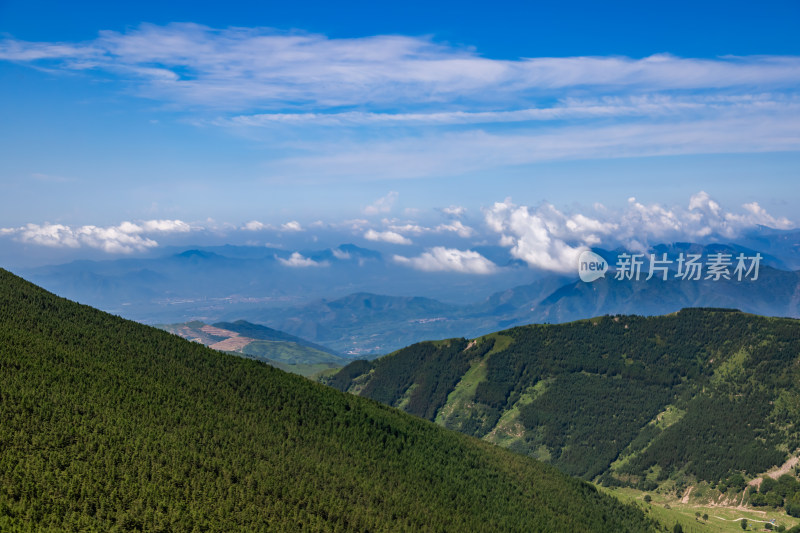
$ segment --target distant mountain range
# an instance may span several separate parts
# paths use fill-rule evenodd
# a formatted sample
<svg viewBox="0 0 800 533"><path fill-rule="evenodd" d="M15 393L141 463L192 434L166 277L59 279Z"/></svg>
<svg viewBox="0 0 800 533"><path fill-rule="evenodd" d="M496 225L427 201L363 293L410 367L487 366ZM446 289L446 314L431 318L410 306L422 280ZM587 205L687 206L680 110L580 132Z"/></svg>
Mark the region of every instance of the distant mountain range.
<svg viewBox="0 0 800 533"><path fill-rule="evenodd" d="M487 276L455 275L439 272L421 272L401 265L375 251L345 243L332 249L295 251L251 246L217 246L164 251L162 257L128 258L103 261L76 261L71 263L20 270L16 273L60 295L148 324L188 322L194 320L210 323L232 316L232 320L248 317L249 310L265 308L281 308L306 304L323 298L339 298L358 292L405 294L411 296L423 294L449 302L469 303L477 293L486 295L514 284L523 284L539 278L543 275L517 264Z"/></svg>
<svg viewBox="0 0 800 533"><path fill-rule="evenodd" d="M402 267L375 251L349 245L299 253L303 259L322 266L290 267L293 252L263 247L227 246L188 250L158 258L73 263L31 270L23 275L60 294L145 323L182 323L197 320L206 324L244 320L273 328L330 348L348 357L377 356L422 340L478 336L504 328L533 323L559 323L598 315L626 313L656 315L696 306L731 307L762 315L800 317L800 271L791 270L800 260L800 233L782 232L761 228L742 241L763 247L758 280L707 280L645 279L616 279L613 271L618 256L627 250L594 250L613 267L604 277L588 284L577 279L577 273L555 274L532 270L511 261L496 274L487 276L421 272ZM655 255L700 254L705 258L718 253L755 255L758 251L740 244L709 244L675 243L651 248ZM502 249L482 251L498 255Z"/></svg>
<svg viewBox="0 0 800 533"><path fill-rule="evenodd" d="M561 278L551 277L494 294L482 302L470 305L449 305L435 300L358 294L331 301L320 301L287 310L263 309L250 311L246 318L323 343L352 356L386 353L420 340L479 336L502 328L534 323L562 323L594 316L620 314L658 315L674 312L685 307L732 307L751 313L769 316L800 317L800 272L783 271L767 266L762 266L757 280L660 280L617 280L612 274L591 283L576 281L564 284Z"/></svg>

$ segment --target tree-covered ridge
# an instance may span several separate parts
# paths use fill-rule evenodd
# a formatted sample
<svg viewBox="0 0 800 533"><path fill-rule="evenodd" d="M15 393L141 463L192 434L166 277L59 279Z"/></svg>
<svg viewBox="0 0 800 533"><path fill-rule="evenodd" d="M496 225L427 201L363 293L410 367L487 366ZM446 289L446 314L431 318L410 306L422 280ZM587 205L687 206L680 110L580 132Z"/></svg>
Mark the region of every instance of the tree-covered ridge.
<svg viewBox="0 0 800 533"><path fill-rule="evenodd" d="M654 528L642 513L553 468L402 413L365 398L348 395L248 359L223 354L164 332L61 299L0 269L0 531L648 531Z"/></svg>
<svg viewBox="0 0 800 533"><path fill-rule="evenodd" d="M535 325L515 328L469 342L473 353L454 356L444 347L467 345L465 340L448 341L433 351L426 342L392 354L392 373L383 359L350 364L330 384L411 410L396 399L410 389L419 407L412 412L456 429L547 460L569 473L613 484L624 483L649 488L670 477L717 481L739 471L752 477L779 463L800 447L800 320L759 317L725 309L687 309L664 317L610 316L558 325ZM391 390L393 378L397 389L390 400L379 396L370 385L380 379L382 391ZM412 381L403 367L420 368L420 356L425 364ZM436 391L423 397L421 390Z"/></svg>

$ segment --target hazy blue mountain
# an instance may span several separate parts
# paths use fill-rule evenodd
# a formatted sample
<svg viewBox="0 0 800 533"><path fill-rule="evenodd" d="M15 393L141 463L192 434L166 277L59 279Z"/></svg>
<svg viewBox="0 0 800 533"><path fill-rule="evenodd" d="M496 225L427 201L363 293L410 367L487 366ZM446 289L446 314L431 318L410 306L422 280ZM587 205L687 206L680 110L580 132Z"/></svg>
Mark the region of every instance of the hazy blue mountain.
<svg viewBox="0 0 800 533"><path fill-rule="evenodd" d="M589 283L578 281L563 286L541 301L530 318L532 322L545 322L558 323L607 314L630 314L655 315L673 312L685 307L729 307L760 315L794 317L800 316L800 272L784 271L762 266L758 281L712 280L692 281L651 279L647 281L617 280L612 275Z"/></svg>
<svg viewBox="0 0 800 533"><path fill-rule="evenodd" d="M627 250L594 250L608 261L612 268L605 277L588 284L577 280L577 273L550 274L519 265L502 246L483 246L475 249L503 267L497 274L482 276L443 272L422 272L402 266L379 252L350 244L300 252L301 262L289 251L275 248L231 245L175 250L163 257L131 258L108 261L84 261L35 269L24 275L56 293L144 323L178 323L199 320L207 324L242 319L280 330L351 356L383 354L421 340L462 336L473 337L508 327L532 323L560 322L614 313L661 314L692 306L725 306L765 315L798 317L798 274L790 270L800 234L763 229L746 238L747 243L721 244L670 243L653 247L650 252L675 259L680 254L743 253L748 256L762 253L759 281L650 281L641 280L614 280L614 268L619 254ZM763 244L764 252L750 245ZM316 266L297 267L310 261Z"/></svg>
<svg viewBox="0 0 800 533"><path fill-rule="evenodd" d="M779 258L786 265L787 269L794 270L800 269L800 233L797 229L785 230L774 229L764 226L761 226L749 232L739 239L739 243L744 246L761 251Z"/></svg>
<svg viewBox="0 0 800 533"><path fill-rule="evenodd" d="M535 282L498 292L479 302L467 305L444 304L435 300L356 294L332 301L322 300L294 308L253 310L246 318L319 342L326 343L340 351L355 356L387 353L417 341L463 336L474 337L504 328L533 323L559 323L608 314L658 315L674 312L685 307L727 307L767 316L800 317L800 272L781 270L767 265L778 262L765 255L757 280L677 280L672 277L664 282L658 276L646 281L646 269L639 280L617 280L612 269L605 277L590 283L554 275L543 277ZM744 253L749 256L756 253L748 248L718 245L703 246L679 243L655 248L654 253L668 253L669 258L681 253L698 253L706 256L713 253ZM595 250L614 265L619 251Z"/></svg>
<svg viewBox="0 0 800 533"><path fill-rule="evenodd" d="M490 276L476 276L437 272L422 272L403 266L375 251L347 243L333 248L294 251L265 247L228 245L165 250L165 255L100 261L81 261L23 270L17 273L62 296L146 323L168 323L198 320L210 323L225 317L235 319L246 317L251 309L297 306L322 299L337 299L356 292L387 293L406 296L426 295L437 299L465 304L514 284L526 283L542 275L518 264ZM292 262L293 253L299 253L303 261Z"/></svg>

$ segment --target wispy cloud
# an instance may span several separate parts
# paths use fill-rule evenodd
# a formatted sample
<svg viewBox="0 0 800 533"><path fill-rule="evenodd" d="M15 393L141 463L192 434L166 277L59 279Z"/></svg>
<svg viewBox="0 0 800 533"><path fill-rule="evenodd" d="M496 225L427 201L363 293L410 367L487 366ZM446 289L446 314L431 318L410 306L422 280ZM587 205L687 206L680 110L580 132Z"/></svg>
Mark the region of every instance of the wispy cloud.
<svg viewBox="0 0 800 533"><path fill-rule="evenodd" d="M32 63L54 69L107 72L136 83L141 95L181 104L238 108L295 108L450 102L466 98L480 103L528 99L531 92L553 94L575 87L632 88L639 90L716 90L735 87L794 87L800 79L800 58L789 56L724 57L713 59L682 58L664 54L641 58L613 57L523 58L515 60L497 60L481 56L476 50L434 42L431 38L387 35L348 39L332 39L322 35L261 28L214 29L196 24L181 23L162 26L144 24L127 32L103 31L95 40L78 43L28 42L10 38L0 42L0 59Z"/></svg>
<svg viewBox="0 0 800 533"><path fill-rule="evenodd" d="M482 56L479 50L437 42L434 38L392 35L337 39L318 34L262 28L214 28L188 23L161 26L146 24L123 32L103 31L93 40L82 42L29 42L11 38L0 41L0 59L120 82L135 95L156 100L192 114L191 122L225 127L257 137L262 134L288 149L284 158L271 158L265 165L269 175L307 181L389 179L456 175L553 160L800 150L800 56L766 56L687 58L661 54L644 57L538 57L500 60ZM388 212L395 198L390 195L364 209L367 216ZM315 134L282 136L286 128L307 128Z"/></svg>
<svg viewBox="0 0 800 533"><path fill-rule="evenodd" d="M796 110L800 105L796 97L781 93L765 93L725 95L709 95L704 93L687 95L655 94L629 95L621 94L596 98L561 98L549 106L498 111L464 111L397 113L352 111L325 113L282 113L242 115L211 121L215 125L229 127L323 126L328 127L363 127L462 125L518 123L523 122L540 123L598 119L630 119L641 117L657 118L705 115L709 116L724 113L763 112L781 110L791 107Z"/></svg>
<svg viewBox="0 0 800 533"><path fill-rule="evenodd" d="M598 159L718 153L753 153L800 150L800 109L789 106L784 109L752 115L661 121L640 121L606 124L561 125L543 129L517 129L510 131L473 130L433 134L422 133L418 136L387 140L327 142L315 145L312 152L302 156L286 158L269 163L269 168L278 175L292 175L299 179L393 179L459 175L466 173L557 160Z"/></svg>
<svg viewBox="0 0 800 533"><path fill-rule="evenodd" d="M452 222L440 224L434 227L427 227L419 224L407 222L404 224L391 223L387 220L382 221L388 225L389 231L402 234L420 235L428 233L445 233L450 232L458 234L461 238L468 238L475 234L475 230L472 228L463 224L460 220L453 220Z"/></svg>
<svg viewBox="0 0 800 533"><path fill-rule="evenodd" d="M410 258L398 255L392 256L395 262L409 266L418 270L433 272L434 271L448 271L475 274L490 274L497 271L497 266L477 252L469 250L463 250L441 247L433 247L417 257Z"/></svg>
<svg viewBox="0 0 800 533"><path fill-rule="evenodd" d="M396 191L391 191L385 195L366 207L365 207L363 211L365 215L373 215L389 213L392 209L399 195Z"/></svg>

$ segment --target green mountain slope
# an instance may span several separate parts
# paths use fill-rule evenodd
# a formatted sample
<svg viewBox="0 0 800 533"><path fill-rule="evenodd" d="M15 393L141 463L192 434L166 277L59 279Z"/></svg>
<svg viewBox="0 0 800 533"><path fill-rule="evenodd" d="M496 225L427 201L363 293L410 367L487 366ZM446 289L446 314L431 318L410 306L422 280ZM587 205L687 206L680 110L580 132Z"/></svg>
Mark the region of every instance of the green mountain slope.
<svg viewBox="0 0 800 533"><path fill-rule="evenodd" d="M716 309L687 309L664 317L610 316L564 324L519 327L468 342L462 339L414 345L378 360L353 362L328 381L334 387L370 397L449 427L548 461L568 473L612 484L630 484L649 490L669 479L679 482L703 480L715 482L739 472L751 477L783 462L800 447L800 320L761 317Z"/></svg>
<svg viewBox="0 0 800 533"><path fill-rule="evenodd" d="M646 531L654 528L641 512L547 466L365 399L345 394L249 359L223 354L164 332L61 299L0 269L0 531Z"/></svg>

